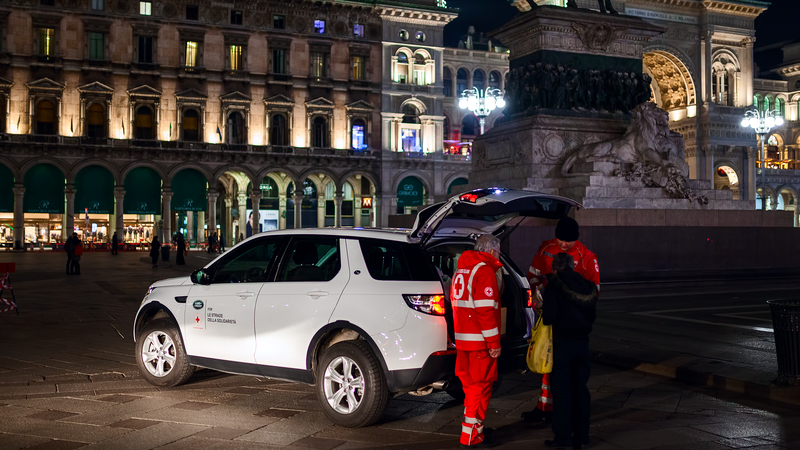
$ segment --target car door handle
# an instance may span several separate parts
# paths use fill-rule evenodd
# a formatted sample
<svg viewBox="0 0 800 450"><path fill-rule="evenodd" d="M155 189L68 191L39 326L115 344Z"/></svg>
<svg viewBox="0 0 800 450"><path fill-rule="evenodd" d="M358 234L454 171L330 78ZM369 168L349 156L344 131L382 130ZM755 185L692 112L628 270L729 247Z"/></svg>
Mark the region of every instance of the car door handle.
<svg viewBox="0 0 800 450"><path fill-rule="evenodd" d="M245 291L241 291L243 292L238 292L236 295L243 298L256 296L255 295L253 292Z"/></svg>
<svg viewBox="0 0 800 450"><path fill-rule="evenodd" d="M327 296L329 293L327 291L315 290L316 291L311 291L307 292L307 296L308 295L315 299L320 297L323 296Z"/></svg>

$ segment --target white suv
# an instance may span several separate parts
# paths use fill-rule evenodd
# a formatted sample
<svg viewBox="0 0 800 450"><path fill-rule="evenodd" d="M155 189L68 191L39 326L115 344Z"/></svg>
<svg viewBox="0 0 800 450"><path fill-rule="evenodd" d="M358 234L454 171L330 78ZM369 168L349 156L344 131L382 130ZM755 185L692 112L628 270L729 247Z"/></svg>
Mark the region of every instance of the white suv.
<svg viewBox="0 0 800 450"><path fill-rule="evenodd" d="M163 280L152 284L140 307L134 323L137 364L144 378L156 386L175 386L187 381L196 367L314 384L324 412L335 423L350 427L368 426L380 417L390 396L412 391L429 392L431 387L443 389L453 377L455 350L448 332L449 310L442 282L462 251L470 246L475 235L487 232L504 233L507 221L521 216L560 218L578 204L568 199L536 193L492 188L466 193L420 212L414 230L298 229L261 233L242 242L189 277ZM513 311L521 310L527 284L522 273L514 267L509 275L515 287L509 297Z"/></svg>

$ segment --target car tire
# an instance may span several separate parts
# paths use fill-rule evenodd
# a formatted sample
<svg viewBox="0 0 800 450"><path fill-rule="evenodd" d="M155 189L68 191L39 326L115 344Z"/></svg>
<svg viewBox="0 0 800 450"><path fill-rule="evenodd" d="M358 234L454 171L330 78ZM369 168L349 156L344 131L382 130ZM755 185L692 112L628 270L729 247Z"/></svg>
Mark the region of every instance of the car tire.
<svg viewBox="0 0 800 450"><path fill-rule="evenodd" d="M377 421L385 409L389 396L387 384L380 363L369 347L364 341L352 340L337 343L325 350L317 367L316 380L317 397L326 416L335 424L350 428L355 428L367 426Z"/></svg>
<svg viewBox="0 0 800 450"><path fill-rule="evenodd" d="M173 387L185 383L194 372L195 367L189 364L179 330L172 320L163 318L150 321L144 326L138 335L135 350L137 365L144 379L153 385L161 387Z"/></svg>

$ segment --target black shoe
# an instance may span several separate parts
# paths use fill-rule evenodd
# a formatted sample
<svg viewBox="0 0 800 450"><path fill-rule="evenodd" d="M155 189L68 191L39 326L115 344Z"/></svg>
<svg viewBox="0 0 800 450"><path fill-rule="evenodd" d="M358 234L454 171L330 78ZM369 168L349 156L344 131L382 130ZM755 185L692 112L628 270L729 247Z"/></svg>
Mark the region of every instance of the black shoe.
<svg viewBox="0 0 800 450"><path fill-rule="evenodd" d="M472 445L458 444L463 448L490 448L498 446L500 444L492 434L487 435L484 428L484 440L480 443Z"/></svg>
<svg viewBox="0 0 800 450"><path fill-rule="evenodd" d="M574 444L570 443L566 443L558 441L557 442L554 438L553 440L545 440L544 443L546 447L553 448L572 448Z"/></svg>

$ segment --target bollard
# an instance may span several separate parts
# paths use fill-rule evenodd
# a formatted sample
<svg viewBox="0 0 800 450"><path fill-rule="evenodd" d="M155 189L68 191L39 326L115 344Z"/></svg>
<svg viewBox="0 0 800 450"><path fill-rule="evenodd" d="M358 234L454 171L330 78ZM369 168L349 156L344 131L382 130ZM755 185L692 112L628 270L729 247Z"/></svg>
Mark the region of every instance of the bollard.
<svg viewBox="0 0 800 450"><path fill-rule="evenodd" d="M778 365L778 378L773 382L777 385L790 386L800 386L800 300L777 299L766 302L770 305L772 315L774 334Z"/></svg>

